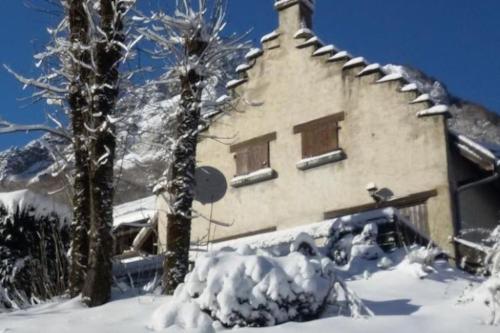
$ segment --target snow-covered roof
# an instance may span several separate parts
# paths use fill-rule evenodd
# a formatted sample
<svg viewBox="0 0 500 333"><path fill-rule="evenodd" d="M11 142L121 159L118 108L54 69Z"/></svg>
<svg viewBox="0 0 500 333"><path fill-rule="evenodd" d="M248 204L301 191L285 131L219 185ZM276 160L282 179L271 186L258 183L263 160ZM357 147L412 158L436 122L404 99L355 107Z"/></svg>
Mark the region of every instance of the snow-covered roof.
<svg viewBox="0 0 500 333"><path fill-rule="evenodd" d="M51 197L38 194L28 190L21 190L17 191L0 193L0 205L6 210L9 215L12 215L19 211L26 211L30 210L30 213L36 218L46 217L54 214L58 216L61 220L65 219L70 220L72 217L72 211L70 207L57 202Z"/></svg>
<svg viewBox="0 0 500 333"><path fill-rule="evenodd" d="M451 133L455 145L458 149L461 155L476 164L483 169L490 171L500 168L500 146L488 143L481 143L477 141L471 139L463 135L455 133Z"/></svg>
<svg viewBox="0 0 500 333"><path fill-rule="evenodd" d="M216 250L228 247L237 248L241 246L247 245L252 248L260 248L265 249L284 244L289 244L295 240L300 233L305 233L317 239L327 237L334 226L339 226L347 224L356 224L388 217L392 217L396 212L394 208L388 208L378 209L366 212L348 215L316 223L308 224L288 229L270 232L223 242L215 243L212 249Z"/></svg>
<svg viewBox="0 0 500 333"><path fill-rule="evenodd" d="M135 223L139 222L153 218L156 212L156 196L152 196L122 204L114 207L113 215L114 219L113 227L116 228L121 225Z"/></svg>

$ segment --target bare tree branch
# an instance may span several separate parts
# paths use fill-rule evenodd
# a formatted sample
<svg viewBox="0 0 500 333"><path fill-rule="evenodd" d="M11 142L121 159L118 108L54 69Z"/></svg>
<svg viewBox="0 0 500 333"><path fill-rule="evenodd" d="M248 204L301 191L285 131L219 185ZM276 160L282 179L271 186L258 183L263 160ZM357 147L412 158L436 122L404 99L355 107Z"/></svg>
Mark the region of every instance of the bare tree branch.
<svg viewBox="0 0 500 333"><path fill-rule="evenodd" d="M57 136L65 139L71 142L73 137L69 134L64 131L58 129L52 128L46 125L40 124L25 125L19 124L14 124L0 119L0 134L9 134L19 132L47 132Z"/></svg>

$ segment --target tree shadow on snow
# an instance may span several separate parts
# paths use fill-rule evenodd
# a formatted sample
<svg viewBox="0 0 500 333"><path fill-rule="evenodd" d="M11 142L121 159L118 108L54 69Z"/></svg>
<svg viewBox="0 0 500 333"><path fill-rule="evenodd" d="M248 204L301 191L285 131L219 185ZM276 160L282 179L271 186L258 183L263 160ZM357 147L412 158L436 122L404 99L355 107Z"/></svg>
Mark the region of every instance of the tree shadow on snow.
<svg viewBox="0 0 500 333"><path fill-rule="evenodd" d="M409 299L396 299L398 300L377 301L363 300L364 304L373 312L375 316L389 316L410 315L414 313L419 310L421 306L409 303L412 301Z"/></svg>

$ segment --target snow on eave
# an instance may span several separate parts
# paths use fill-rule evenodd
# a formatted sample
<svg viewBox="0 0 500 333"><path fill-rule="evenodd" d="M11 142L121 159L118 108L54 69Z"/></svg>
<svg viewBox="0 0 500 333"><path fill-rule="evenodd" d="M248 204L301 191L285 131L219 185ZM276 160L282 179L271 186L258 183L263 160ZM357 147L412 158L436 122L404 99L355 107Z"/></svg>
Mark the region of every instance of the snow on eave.
<svg viewBox="0 0 500 333"><path fill-rule="evenodd" d="M410 104L415 104L425 102L431 102L431 99L429 94L425 93L420 95L417 98L410 102Z"/></svg>
<svg viewBox="0 0 500 333"><path fill-rule="evenodd" d="M269 41L273 40L279 37L280 35L280 33L275 30L276 31L274 31L263 36L260 41L261 43L265 43Z"/></svg>
<svg viewBox="0 0 500 333"><path fill-rule="evenodd" d="M393 81L402 80L405 78L399 73L394 73L386 75L377 81L375 82L378 83L383 83Z"/></svg>
<svg viewBox="0 0 500 333"><path fill-rule="evenodd" d="M447 105L439 104L441 105L436 105L428 109L417 112L417 117L422 117L440 115L448 115L449 113L449 108Z"/></svg>
<svg viewBox="0 0 500 333"><path fill-rule="evenodd" d="M121 225L140 222L146 220L153 218L156 212L156 196L148 197L126 203L113 207L113 227L116 228Z"/></svg>
<svg viewBox="0 0 500 333"><path fill-rule="evenodd" d="M0 205L6 210L8 215L13 215L17 212L24 211L32 213L35 219L55 215L60 218L61 222L65 219L69 222L72 218L72 211L70 207L57 202L51 197L38 194L28 190L21 190L17 191L0 193Z"/></svg>
<svg viewBox="0 0 500 333"><path fill-rule="evenodd" d="M304 38L308 38L308 39L314 36L314 35L313 31L307 28L300 28L294 35L294 39Z"/></svg>
<svg viewBox="0 0 500 333"><path fill-rule="evenodd" d="M253 65L252 64L244 63L246 64L241 64L236 68L235 72L238 73L244 72L253 67Z"/></svg>
<svg viewBox="0 0 500 333"><path fill-rule="evenodd" d="M245 56L246 59L249 60L256 58L262 55L263 53L262 49L258 48L252 48Z"/></svg>
<svg viewBox="0 0 500 333"><path fill-rule="evenodd" d="M350 60L343 65L343 69L346 69L360 65L366 65L367 63L364 57L355 57Z"/></svg>
<svg viewBox="0 0 500 333"><path fill-rule="evenodd" d="M477 165L481 168L487 170L492 170L492 167L490 161L486 161L484 160L484 156L482 156L468 146L464 144L457 142L456 141L456 146L463 157Z"/></svg>
<svg viewBox="0 0 500 333"><path fill-rule="evenodd" d="M375 63L373 64L367 65L366 67L357 74L357 76L361 76L371 74L375 72L381 72L381 67L379 63Z"/></svg>
<svg viewBox="0 0 500 333"><path fill-rule="evenodd" d="M226 85L226 89L233 89L242 84L248 81L246 80L248 79L237 79L229 81Z"/></svg>
<svg viewBox="0 0 500 333"><path fill-rule="evenodd" d="M313 56L319 56L335 52L337 52L337 50L335 46L331 44L322 47L316 50L312 55Z"/></svg>
<svg viewBox="0 0 500 333"><path fill-rule="evenodd" d="M331 57L326 60L329 62L331 62L340 60L345 59L349 59L353 57L346 51L340 51Z"/></svg>
<svg viewBox="0 0 500 333"><path fill-rule="evenodd" d="M456 134L457 141L462 144L466 146L473 151L485 158L494 163L498 163L500 160L493 152L477 142L465 136L460 134Z"/></svg>
<svg viewBox="0 0 500 333"><path fill-rule="evenodd" d="M309 46L318 45L324 45L324 43L316 36L310 38L304 42L296 46L298 48L304 48Z"/></svg>
<svg viewBox="0 0 500 333"><path fill-rule="evenodd" d="M401 92L406 92L419 91L419 89L416 83L409 83L401 88Z"/></svg>
<svg viewBox="0 0 500 333"><path fill-rule="evenodd" d="M217 98L215 102L217 103L215 104L221 105L219 104L224 104L231 100L231 97L227 95L221 95L221 96Z"/></svg>

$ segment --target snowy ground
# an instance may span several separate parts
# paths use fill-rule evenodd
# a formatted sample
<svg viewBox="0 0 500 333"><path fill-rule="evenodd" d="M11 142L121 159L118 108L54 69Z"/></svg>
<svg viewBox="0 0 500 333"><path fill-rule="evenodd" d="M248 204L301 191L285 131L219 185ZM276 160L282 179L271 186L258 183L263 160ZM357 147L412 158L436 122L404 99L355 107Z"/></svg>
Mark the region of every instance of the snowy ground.
<svg viewBox="0 0 500 333"><path fill-rule="evenodd" d="M417 277L418 266L403 262L387 270L378 270L370 274L366 273L350 280L348 284L365 302L375 314L375 318L355 319L326 314L321 319L305 323L290 323L275 327L255 329L238 329L234 332L276 333L285 332L340 332L344 333L355 332L447 332L459 333L464 332L499 332L500 328L486 325L489 313L483 302L483 294L479 292L470 292L471 286L477 286L478 280L462 272L452 269L448 265L441 263L436 266L437 272L423 279ZM61 333L72 332L117 332L124 333L151 332L147 327L153 312L159 305L169 302L170 298L147 295L117 298L106 306L90 309L82 307L77 300L63 300L22 311L0 314L0 333L41 332ZM464 295L477 295L474 301L464 302ZM182 332L181 328L168 328L164 332Z"/></svg>

